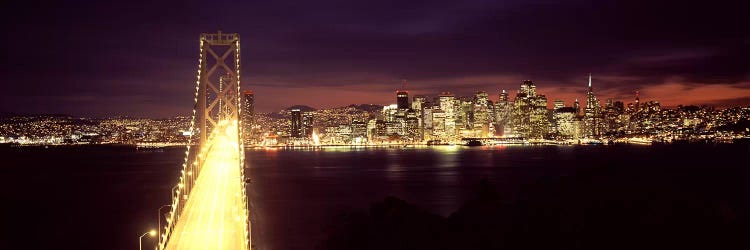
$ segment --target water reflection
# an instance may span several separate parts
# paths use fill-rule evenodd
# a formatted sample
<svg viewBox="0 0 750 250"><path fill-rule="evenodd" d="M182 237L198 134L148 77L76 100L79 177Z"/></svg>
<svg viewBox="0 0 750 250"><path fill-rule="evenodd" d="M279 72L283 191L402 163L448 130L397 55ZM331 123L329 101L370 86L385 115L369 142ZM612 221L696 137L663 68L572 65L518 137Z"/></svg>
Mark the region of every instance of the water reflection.
<svg viewBox="0 0 750 250"><path fill-rule="evenodd" d="M400 151L391 149L392 150L386 150L386 156L387 164L384 171L386 178L390 181L396 181L403 177L403 172L406 170L404 164L402 164L403 159L404 160Z"/></svg>
<svg viewBox="0 0 750 250"><path fill-rule="evenodd" d="M256 193L251 197L257 199L258 225L265 229L257 241L262 249L311 249L310 242L318 242L326 236L324 228L334 218L346 212L367 210L372 203L380 201L387 196L394 196L407 201L431 212L445 216L449 215L474 196L479 181L484 178L493 181L504 199L515 199L531 187L569 175L584 166L597 166L617 164L629 168L636 166L645 166L644 159L660 159L679 160L684 164L693 164L694 158L689 162L686 157L697 155L700 150L689 153L680 153L678 159L672 151L655 148L636 150L631 147L616 148L563 146L529 146L500 145L480 147L446 146L403 148L357 148L345 147L299 150L281 149L275 152L250 151L248 156L251 174L258 181L253 183Z"/></svg>

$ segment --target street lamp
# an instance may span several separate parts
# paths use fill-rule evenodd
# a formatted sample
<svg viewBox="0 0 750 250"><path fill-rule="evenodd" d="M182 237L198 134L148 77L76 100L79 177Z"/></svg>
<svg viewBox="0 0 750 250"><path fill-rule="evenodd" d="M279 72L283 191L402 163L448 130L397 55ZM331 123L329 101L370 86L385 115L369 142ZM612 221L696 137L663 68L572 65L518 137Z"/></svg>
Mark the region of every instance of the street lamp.
<svg viewBox="0 0 750 250"><path fill-rule="evenodd" d="M139 250L142 250L142 238L148 234L150 237L156 236L156 231L152 229L152 230L149 231L143 234L139 237Z"/></svg>
<svg viewBox="0 0 750 250"><path fill-rule="evenodd" d="M158 235L157 242L161 243L161 233L162 229L160 225L161 219L161 214L162 216L161 210L166 207L170 207L172 206L168 204L166 205L162 205L158 210L158 225L157 229L159 234Z"/></svg>

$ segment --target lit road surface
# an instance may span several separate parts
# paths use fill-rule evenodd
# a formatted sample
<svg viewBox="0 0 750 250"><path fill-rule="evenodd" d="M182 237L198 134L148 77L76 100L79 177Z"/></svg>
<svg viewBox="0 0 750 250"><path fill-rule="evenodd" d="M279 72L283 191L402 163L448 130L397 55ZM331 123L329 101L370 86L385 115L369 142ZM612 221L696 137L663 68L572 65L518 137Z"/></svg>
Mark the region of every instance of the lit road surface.
<svg viewBox="0 0 750 250"><path fill-rule="evenodd" d="M244 204L241 197L240 162L236 126L217 128L219 132L207 142L206 160L186 204L185 209L177 222L175 230L167 242L166 249L247 249L249 244L244 234L245 223L242 217Z"/></svg>

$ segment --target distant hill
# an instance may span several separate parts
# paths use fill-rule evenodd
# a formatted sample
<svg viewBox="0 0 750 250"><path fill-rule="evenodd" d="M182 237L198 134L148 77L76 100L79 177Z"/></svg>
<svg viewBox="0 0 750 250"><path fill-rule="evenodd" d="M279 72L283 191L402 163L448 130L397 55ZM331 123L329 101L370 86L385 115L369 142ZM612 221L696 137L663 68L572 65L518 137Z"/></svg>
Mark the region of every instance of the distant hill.
<svg viewBox="0 0 750 250"><path fill-rule="evenodd" d="M0 117L73 117L73 116L65 114L44 113L41 114L25 113L5 112L0 112Z"/></svg>
<svg viewBox="0 0 750 250"><path fill-rule="evenodd" d="M289 110L298 109L303 112L306 112L315 111L316 109L312 107L304 105L296 105L289 107L283 110Z"/></svg>
<svg viewBox="0 0 750 250"><path fill-rule="evenodd" d="M377 112L382 110L383 109L383 105L369 104L352 104L346 107L352 107L361 110L369 112Z"/></svg>

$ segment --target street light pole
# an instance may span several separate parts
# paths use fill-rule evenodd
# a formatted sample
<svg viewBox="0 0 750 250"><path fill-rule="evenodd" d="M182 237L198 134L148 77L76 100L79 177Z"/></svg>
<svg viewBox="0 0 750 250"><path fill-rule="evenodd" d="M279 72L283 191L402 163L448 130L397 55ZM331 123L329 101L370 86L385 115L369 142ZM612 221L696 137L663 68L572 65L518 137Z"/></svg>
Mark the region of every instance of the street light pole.
<svg viewBox="0 0 750 250"><path fill-rule="evenodd" d="M142 238L147 235L150 235L152 237L156 235L156 231L155 230L151 230L143 234L139 237L139 250L142 250Z"/></svg>
<svg viewBox="0 0 750 250"><path fill-rule="evenodd" d="M158 210L158 224L157 231L158 229L157 242L158 242L157 244L161 242L161 233L162 229L160 225L161 219L161 212L162 208L169 207L171 207L172 206L168 204L166 205L162 205Z"/></svg>

